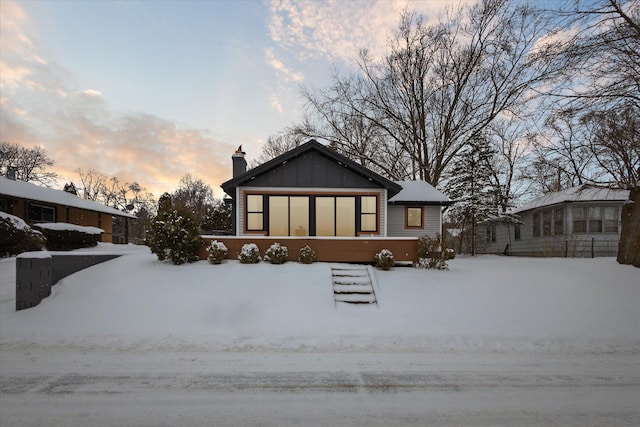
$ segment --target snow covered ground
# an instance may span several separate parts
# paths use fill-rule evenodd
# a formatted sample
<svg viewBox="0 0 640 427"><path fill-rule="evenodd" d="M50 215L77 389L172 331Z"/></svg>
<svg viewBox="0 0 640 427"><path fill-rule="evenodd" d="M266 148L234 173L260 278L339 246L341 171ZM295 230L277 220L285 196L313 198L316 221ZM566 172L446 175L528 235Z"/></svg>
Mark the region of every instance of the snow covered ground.
<svg viewBox="0 0 640 427"><path fill-rule="evenodd" d="M541 259L486 256L451 260L450 271L431 271L400 267L388 272L375 271L379 306L354 307L334 305L329 264L242 265L232 260L216 266L203 262L179 266L158 262L145 247L100 245L95 251L127 250L127 255L71 275L54 286L52 295L35 308L15 313L15 273L12 259L0 260L0 426L17 425L521 425L640 425L640 281L637 268L618 265L613 258L581 259Z"/></svg>

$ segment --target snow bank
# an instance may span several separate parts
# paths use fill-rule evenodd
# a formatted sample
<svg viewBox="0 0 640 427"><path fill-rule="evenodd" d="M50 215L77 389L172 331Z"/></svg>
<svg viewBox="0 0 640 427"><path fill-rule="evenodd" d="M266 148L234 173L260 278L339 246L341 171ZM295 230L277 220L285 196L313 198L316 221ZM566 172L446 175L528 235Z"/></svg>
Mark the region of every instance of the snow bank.
<svg viewBox="0 0 640 427"><path fill-rule="evenodd" d="M15 313L10 293L14 285L4 272L6 263L1 264L0 346L10 348L29 343L40 345L119 349L126 348L183 348L211 350L379 351L554 351L640 351L640 312L637 308L640 292L636 268L618 265L613 258L586 259L540 259L487 256L472 258L458 257L450 262L451 271L434 271L400 267L387 272L375 270L375 286L380 306L336 306L333 299L330 265L322 263L305 265L290 262L280 266L263 263L246 265L233 260L214 266L205 261L179 266L157 261L147 248L131 246L129 255L84 270L62 280L53 289L52 295L35 308Z"/></svg>
<svg viewBox="0 0 640 427"><path fill-rule="evenodd" d="M0 218L2 218L6 219L13 224L14 228L25 231L27 231L31 230L31 229L25 221L18 217L4 212L0 211Z"/></svg>
<svg viewBox="0 0 640 427"><path fill-rule="evenodd" d="M65 231L78 231L87 234L93 235L100 234L104 233L104 230L100 228L89 226L81 226L79 225L61 222L57 222L55 223L39 223L34 226L45 230Z"/></svg>

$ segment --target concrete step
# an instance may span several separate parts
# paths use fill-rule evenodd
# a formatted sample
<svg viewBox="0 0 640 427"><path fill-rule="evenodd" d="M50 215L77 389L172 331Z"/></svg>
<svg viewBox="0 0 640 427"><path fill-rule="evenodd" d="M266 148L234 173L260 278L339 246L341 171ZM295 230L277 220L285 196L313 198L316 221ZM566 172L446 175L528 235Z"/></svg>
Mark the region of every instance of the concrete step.
<svg viewBox="0 0 640 427"><path fill-rule="evenodd" d="M372 304L376 303L376 297L372 294L334 294L335 300L337 302L341 302L359 304Z"/></svg>
<svg viewBox="0 0 640 427"><path fill-rule="evenodd" d="M352 293L365 294L369 293L369 294L373 292L373 289L371 285L350 285L334 284L333 289L334 287L334 293L347 293L345 294Z"/></svg>

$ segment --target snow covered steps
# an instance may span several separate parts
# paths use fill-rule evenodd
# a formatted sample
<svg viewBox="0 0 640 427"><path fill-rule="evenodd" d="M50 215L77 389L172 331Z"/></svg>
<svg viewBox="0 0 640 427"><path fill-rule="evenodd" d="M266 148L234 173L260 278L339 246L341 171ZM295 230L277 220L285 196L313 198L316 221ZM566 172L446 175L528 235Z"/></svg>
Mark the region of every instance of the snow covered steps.
<svg viewBox="0 0 640 427"><path fill-rule="evenodd" d="M339 264L332 264L331 266L334 297L336 303L361 304L377 304L377 301L371 277L367 266L361 265Z"/></svg>

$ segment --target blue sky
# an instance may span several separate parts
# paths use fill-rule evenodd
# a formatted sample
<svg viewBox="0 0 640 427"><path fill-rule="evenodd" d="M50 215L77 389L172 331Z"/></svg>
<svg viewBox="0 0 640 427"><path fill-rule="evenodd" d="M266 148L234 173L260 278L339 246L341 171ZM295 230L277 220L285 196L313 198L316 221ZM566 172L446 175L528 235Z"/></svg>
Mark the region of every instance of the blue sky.
<svg viewBox="0 0 640 427"><path fill-rule="evenodd" d="M325 87L330 81L331 69L349 70L360 48L368 48L375 55L381 55L404 6L420 10L433 19L448 6L459 1L438 0L322 1L25 1L3 0L0 4L1 31L0 38L0 133L2 140L26 146L42 145L56 162L56 171L66 180L78 181L75 169L91 169L129 181L136 180L156 195L175 189L181 176L188 173L203 179L221 195L219 184L230 177L232 151L242 143L250 161L258 156L265 139L301 118L303 101L299 94L300 86Z"/></svg>

